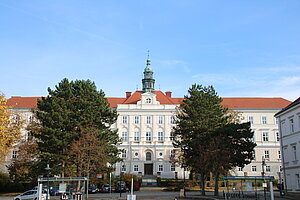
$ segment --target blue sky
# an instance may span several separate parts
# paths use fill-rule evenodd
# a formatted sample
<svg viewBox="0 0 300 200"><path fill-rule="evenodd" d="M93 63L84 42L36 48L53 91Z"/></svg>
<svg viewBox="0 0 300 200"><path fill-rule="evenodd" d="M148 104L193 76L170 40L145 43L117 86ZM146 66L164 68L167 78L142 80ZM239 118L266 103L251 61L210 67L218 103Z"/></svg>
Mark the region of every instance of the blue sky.
<svg viewBox="0 0 300 200"><path fill-rule="evenodd" d="M294 101L300 93L300 0L245 0L227 1L173 0L129 0L125 1L103 0L49 0L42 1L38 0L14 1L0 0L0 90L7 96L46 96L48 87L53 88L65 77L71 80L80 79L89 79L95 82L99 89L103 89L107 97L124 97L126 91L134 91L141 86L142 73L146 64L147 50L150 50L151 63L156 81L155 88L164 91L172 91L174 97L183 97L193 83L214 86L220 96L225 97L282 97Z"/></svg>

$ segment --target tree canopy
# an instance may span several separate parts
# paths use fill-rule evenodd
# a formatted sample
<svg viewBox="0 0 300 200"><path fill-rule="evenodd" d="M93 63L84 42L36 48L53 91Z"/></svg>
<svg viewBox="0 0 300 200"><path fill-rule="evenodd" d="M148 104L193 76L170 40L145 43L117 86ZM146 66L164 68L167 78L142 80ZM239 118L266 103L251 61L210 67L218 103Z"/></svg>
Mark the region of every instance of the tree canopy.
<svg viewBox="0 0 300 200"><path fill-rule="evenodd" d="M249 140L252 138L253 134L248 124L230 123L238 121L239 114L230 110L222 105L221 106L222 99L217 94L212 85L207 87L195 84L188 90L188 95L186 95L178 110L177 117L177 125L174 129L174 135L175 137L174 146L180 148L183 153L183 161L193 171L200 175L200 185L202 189L202 194L205 195L205 181L210 172L221 174L224 171L215 170L222 168L226 171L236 166L241 166L249 163L252 158L252 152L255 145Z"/></svg>
<svg viewBox="0 0 300 200"><path fill-rule="evenodd" d="M75 168L75 172L69 171L78 163L74 163L74 155L70 154L74 141L80 141L86 130L93 130L96 138L107 146L104 148L103 157L105 153L110 156L107 162L113 163L117 161L117 156L118 150L116 146L118 139L117 131L110 128L112 124L116 121L117 115L116 111L111 109L103 91L101 90L98 91L94 83L89 80L80 80L70 81L65 78L55 88L55 90L48 88L48 96L38 101L37 108L34 113L37 120L31 128L32 135L37 139L38 149L41 151L40 158L45 168L45 163L49 163L53 166L51 171L55 174L65 174L74 175L71 173L77 173Z"/></svg>
<svg viewBox="0 0 300 200"><path fill-rule="evenodd" d="M13 113L6 104L7 102L4 95L0 93L0 165L4 160L4 158L8 152L13 146L21 137L21 130L23 122L20 120L19 116Z"/></svg>

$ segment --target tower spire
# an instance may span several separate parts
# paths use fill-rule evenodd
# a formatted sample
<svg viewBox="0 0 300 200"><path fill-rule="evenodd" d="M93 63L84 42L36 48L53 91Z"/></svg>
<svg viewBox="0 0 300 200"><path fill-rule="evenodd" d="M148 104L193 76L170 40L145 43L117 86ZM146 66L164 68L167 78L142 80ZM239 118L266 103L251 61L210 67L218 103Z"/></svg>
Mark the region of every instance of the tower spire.
<svg viewBox="0 0 300 200"><path fill-rule="evenodd" d="M153 71L151 67L151 62L149 56L149 49L148 51L147 61L146 68L144 70L144 79L142 79L143 88L143 92L153 92L154 90L154 86L155 80L153 78Z"/></svg>

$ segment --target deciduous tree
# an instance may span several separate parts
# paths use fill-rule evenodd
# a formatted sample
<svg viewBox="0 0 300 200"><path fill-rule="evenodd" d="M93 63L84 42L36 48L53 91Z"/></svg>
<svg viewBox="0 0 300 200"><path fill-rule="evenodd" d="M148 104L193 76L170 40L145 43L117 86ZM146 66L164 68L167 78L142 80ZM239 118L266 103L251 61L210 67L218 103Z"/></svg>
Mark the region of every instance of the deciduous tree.
<svg viewBox="0 0 300 200"><path fill-rule="evenodd" d="M8 170L11 178L15 182L36 182L37 178L40 174L37 170L37 161L36 156L37 158L38 152L37 145L35 141L31 139L30 139L26 141L21 141L18 145L17 157L13 159L11 164L8 166Z"/></svg>
<svg viewBox="0 0 300 200"><path fill-rule="evenodd" d="M7 100L6 100L4 95L0 93L0 165L2 161L3 162L6 155L13 146L21 137L21 133L22 121L19 117L18 115L14 114L13 113L7 105Z"/></svg>

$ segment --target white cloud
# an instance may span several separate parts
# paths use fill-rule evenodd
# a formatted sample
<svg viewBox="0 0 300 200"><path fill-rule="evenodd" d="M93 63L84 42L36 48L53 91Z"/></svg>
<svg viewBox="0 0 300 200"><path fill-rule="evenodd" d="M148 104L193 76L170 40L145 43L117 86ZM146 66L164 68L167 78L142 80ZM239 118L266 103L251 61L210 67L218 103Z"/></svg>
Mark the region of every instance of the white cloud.
<svg viewBox="0 0 300 200"><path fill-rule="evenodd" d="M286 87L291 86L300 85L300 76L286 76L288 77L283 77L278 80L277 85ZM300 89L299 87L299 91L300 93Z"/></svg>
<svg viewBox="0 0 300 200"><path fill-rule="evenodd" d="M191 72L190 67L189 69L188 65L185 61L181 60L160 60L156 62L162 67L173 68L178 68L178 67L182 68L183 71L187 73Z"/></svg>
<svg viewBox="0 0 300 200"><path fill-rule="evenodd" d="M295 72L300 71L300 66L292 66L288 67L277 67L269 68L270 71L275 72Z"/></svg>

